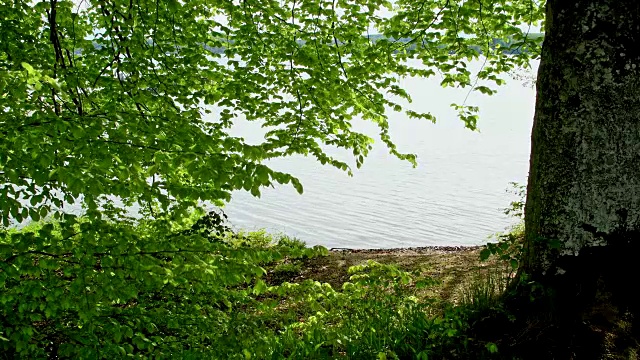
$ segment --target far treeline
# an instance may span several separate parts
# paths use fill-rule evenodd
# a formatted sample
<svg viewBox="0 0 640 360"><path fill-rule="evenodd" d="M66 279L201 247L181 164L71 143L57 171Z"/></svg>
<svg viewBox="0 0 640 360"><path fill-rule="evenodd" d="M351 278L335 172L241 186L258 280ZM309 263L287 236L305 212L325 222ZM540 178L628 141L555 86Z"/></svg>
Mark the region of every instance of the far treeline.
<svg viewBox="0 0 640 360"><path fill-rule="evenodd" d="M504 53L517 55L524 51L527 51L526 46L523 46L523 42L517 40L513 37L505 39L497 38L489 39L490 49L501 49ZM408 37L398 39L388 38L380 34L373 34L365 36L370 42L387 41L393 43L408 44L405 50L413 51L421 45L413 39ZM524 37L531 40L540 40L544 38L544 33L525 33ZM224 53L225 47L218 47L214 48L209 46L205 46L206 49L212 52L219 53ZM470 48L482 54L482 46L476 45L471 45ZM305 41L298 41L298 45L304 45Z"/></svg>

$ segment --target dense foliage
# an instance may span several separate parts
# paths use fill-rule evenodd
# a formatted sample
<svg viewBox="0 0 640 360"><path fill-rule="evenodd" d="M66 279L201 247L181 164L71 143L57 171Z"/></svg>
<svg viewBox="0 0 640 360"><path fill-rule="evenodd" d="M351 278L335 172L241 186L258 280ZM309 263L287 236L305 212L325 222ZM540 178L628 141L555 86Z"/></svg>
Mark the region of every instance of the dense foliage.
<svg viewBox="0 0 640 360"><path fill-rule="evenodd" d="M438 342L437 333L455 338L461 320L455 316L435 321L424 308L429 304L406 295L410 276L392 267L370 264L354 270L354 280L342 290L309 281L298 284L268 284L262 279L266 267L279 262L322 254L322 248L308 249L285 238L275 241L231 233L219 215L204 215L197 205L228 200L233 190L246 190L259 197L261 187L289 183L302 193L302 184L292 175L271 170L264 161L300 153L350 172L349 159L332 158L326 150L334 146L352 151L358 168L371 148L373 137L352 130L352 121L359 118L377 123L380 140L398 157L415 163L415 155L399 153L388 133L388 112L404 111L409 117L434 121L433 115L414 112L406 103L412 99L401 86L403 76L441 76L443 86L462 86L491 95L487 82L502 83L500 76L538 55L540 39L530 37L519 27L542 20L542 5L529 0L481 2L419 1L246 1L238 2L118 0L82 1L0 1L0 227L0 348L5 356L40 357L111 358L129 355L140 357L282 357L307 358L315 356L426 356ZM260 123L265 132L264 141L252 144L229 132L240 118ZM458 103L461 118L470 129L476 128L476 107ZM483 56L486 65L474 75L465 64ZM70 214L66 209L73 203L83 206L83 217ZM47 219L19 231L10 228L17 223ZM131 219L123 209L133 206L141 211Z"/></svg>
<svg viewBox="0 0 640 360"><path fill-rule="evenodd" d="M276 281L278 272L287 272L305 259L326 255L326 248L306 248L303 243L284 237L274 238L264 233L239 234L231 232L216 212L197 221L160 219L134 225L129 221L92 223L86 218L69 227L60 223L37 224L22 230L3 233L2 248L17 252L1 264L0 283L5 289L0 295L0 358L40 358L48 356L91 359L133 356L137 358L337 358L376 358L418 357L464 348L469 340L464 337L467 313L459 309L447 307L444 313L437 299L420 293L434 281L390 266L372 262L350 268L351 280L338 289L309 279L294 283ZM49 241L40 244L33 240L46 237Z"/></svg>
<svg viewBox="0 0 640 360"><path fill-rule="evenodd" d="M243 189L259 196L259 188L277 183L291 183L301 192L302 186L293 176L272 171L263 160L302 153L350 172L346 159L335 159L325 152L328 146L352 150L359 167L371 147L372 137L351 130L351 120L360 118L378 123L380 139L399 157L415 162L415 156L399 154L388 133L388 111L404 111L411 117L433 120L431 114L421 114L400 105L411 96L400 86L404 76L441 76L443 86L466 86L487 94L494 91L476 81L487 80L502 84L500 76L538 54L539 38L530 38L519 27L542 19L542 6L529 0L481 2L396 1L395 5L385 1L305 1L279 2L249 1L224 3L130 0L74 2L54 0L38 2L6 1L0 5L0 110L0 215L5 226L12 220L39 219L77 200L91 211L116 197L126 204L137 202L182 211L200 200L227 200L233 190ZM266 131L263 143L251 144L228 133L238 117L259 122ZM476 126L475 106L457 104L461 116L471 130ZM530 50L509 56L494 40L510 38L509 47ZM484 69L474 75L465 67L469 60L485 57ZM375 30L386 38L373 41L366 35Z"/></svg>

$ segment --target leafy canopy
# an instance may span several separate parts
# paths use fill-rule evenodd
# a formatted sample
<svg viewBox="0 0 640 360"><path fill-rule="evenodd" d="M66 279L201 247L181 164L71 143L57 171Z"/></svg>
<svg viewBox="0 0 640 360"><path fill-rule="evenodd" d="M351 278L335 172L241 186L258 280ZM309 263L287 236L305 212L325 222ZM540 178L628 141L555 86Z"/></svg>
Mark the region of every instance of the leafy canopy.
<svg viewBox="0 0 640 360"><path fill-rule="evenodd" d="M0 216L4 224L29 218L37 220L62 209L64 203L81 202L90 215L114 214L119 206L137 203L179 213L200 201L228 200L232 191L243 189L259 197L261 187L289 183L302 193L302 186L294 176L274 171L263 164L264 160L301 153L350 172L346 159L337 159L324 152L329 146L352 150L359 168L372 145L372 137L352 130L351 121L357 117L375 122L390 152L415 164L415 155L399 153L388 134L388 112L403 111L411 117L436 121L431 114L412 111L391 98L412 100L400 83L405 76L441 76L443 86L466 86L490 95L495 90L475 85L478 79L502 83L499 74L524 65L538 53L539 42L521 30L522 24L534 24L543 18L542 5L531 0L467 1L364 0L240 1L159 1L135 0L51 1L3 1L0 5L0 161ZM250 144L228 132L239 117L260 123L267 133L260 144ZM468 128L476 128L476 108L465 104L456 106ZM485 56L484 68L476 75L466 69L467 62ZM112 207L106 206L116 197L125 203Z"/></svg>

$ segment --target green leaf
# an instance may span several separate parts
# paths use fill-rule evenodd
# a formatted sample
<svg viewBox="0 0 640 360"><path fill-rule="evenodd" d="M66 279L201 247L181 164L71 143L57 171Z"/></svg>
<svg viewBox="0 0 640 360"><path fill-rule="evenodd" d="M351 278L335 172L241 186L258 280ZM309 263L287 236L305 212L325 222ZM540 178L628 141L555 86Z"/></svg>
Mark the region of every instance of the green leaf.
<svg viewBox="0 0 640 360"><path fill-rule="evenodd" d="M486 261L492 254L491 250L487 249L489 248L485 248L481 250L480 255L480 260L482 261Z"/></svg>
<svg viewBox="0 0 640 360"><path fill-rule="evenodd" d="M37 221L36 222L40 220L40 215L36 209L35 208L31 208L29 211L29 215L33 221Z"/></svg>
<svg viewBox="0 0 640 360"><path fill-rule="evenodd" d="M262 165L260 165L256 167L256 175L258 179L261 184L268 184L269 182L269 171L267 167Z"/></svg>
<svg viewBox="0 0 640 360"><path fill-rule="evenodd" d="M303 187L301 183L297 179L293 178L291 178L291 181L294 187L299 194L303 194Z"/></svg>
<svg viewBox="0 0 640 360"><path fill-rule="evenodd" d="M516 269L519 267L519 262L517 260L513 259L512 260L511 258L510 263L511 268L515 270Z"/></svg>
<svg viewBox="0 0 640 360"><path fill-rule="evenodd" d="M25 62L22 62L21 65L30 75L32 75L36 73L34 68L29 64Z"/></svg>
<svg viewBox="0 0 640 360"><path fill-rule="evenodd" d="M491 342L485 344L486 349L490 352L488 353L494 354L498 352L498 348L496 344Z"/></svg>
<svg viewBox="0 0 640 360"><path fill-rule="evenodd" d="M479 91L484 94L491 95L492 95L496 92L495 91L485 86L479 86L475 87L475 90Z"/></svg>
<svg viewBox="0 0 640 360"><path fill-rule="evenodd" d="M253 287L253 294L255 295L259 295L264 293L268 288L268 287L264 281L260 279L258 279L257 278L256 283Z"/></svg>

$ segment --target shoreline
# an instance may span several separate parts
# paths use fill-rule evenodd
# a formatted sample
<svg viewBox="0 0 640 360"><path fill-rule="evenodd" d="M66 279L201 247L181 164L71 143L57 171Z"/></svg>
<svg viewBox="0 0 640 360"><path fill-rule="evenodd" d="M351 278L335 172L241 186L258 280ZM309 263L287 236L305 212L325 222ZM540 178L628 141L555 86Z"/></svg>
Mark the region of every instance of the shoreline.
<svg viewBox="0 0 640 360"><path fill-rule="evenodd" d="M483 246L425 246L420 247L369 249L359 249L334 247L329 249L327 256L321 256L299 262L298 269L290 273L277 274L276 270L271 270L267 275L267 282L275 285L284 281L297 282L309 279L329 284L336 289L340 289L345 282L350 281L351 275L348 270L351 266L360 265L372 260L383 264L394 265L405 271L418 273L437 280L441 285L431 290L443 299L454 299L459 297L465 285L470 283L479 270L496 266L496 261L481 262L480 255Z"/></svg>
<svg viewBox="0 0 640 360"><path fill-rule="evenodd" d="M332 253L346 253L353 254L358 253L379 255L388 254L415 254L417 255L439 253L451 253L473 251L478 250L484 247L484 245L478 245L466 246L462 245L460 246L435 246L413 247L385 248L363 248L365 249L355 248L334 247L327 249Z"/></svg>

